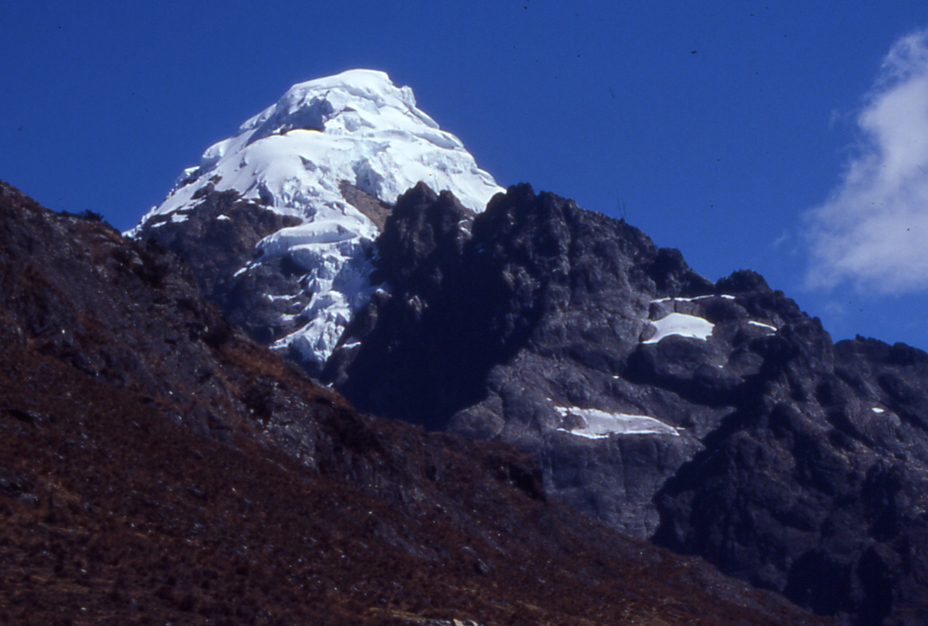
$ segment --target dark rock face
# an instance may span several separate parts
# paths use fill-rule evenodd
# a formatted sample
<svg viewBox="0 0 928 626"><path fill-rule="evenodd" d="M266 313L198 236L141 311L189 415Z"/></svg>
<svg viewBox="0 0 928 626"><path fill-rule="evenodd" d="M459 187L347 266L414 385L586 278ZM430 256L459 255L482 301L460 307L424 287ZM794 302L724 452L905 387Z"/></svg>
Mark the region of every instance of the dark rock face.
<svg viewBox="0 0 928 626"><path fill-rule="evenodd" d="M702 555L725 572L784 594L800 606L856 624L924 623L927 503L928 355L909 347L860 338L834 345L822 326L752 271L740 271L714 284L693 273L676 250L659 249L634 227L576 207L573 202L520 185L493 199L486 212L471 219L447 196L437 197L421 186L401 198L379 241L379 272L392 291L380 294L346 331L346 348L332 357L326 374L359 408L437 429L514 443L542 460L547 493L592 513L614 527L683 552Z"/></svg>
<svg viewBox="0 0 928 626"><path fill-rule="evenodd" d="M299 369L251 341L200 295L189 271L177 256L159 247L127 240L101 222L53 214L0 182L0 508L0 623L21 624L248 624L518 624L825 624L778 598L719 575L704 564L619 535L544 497L542 470L510 446L424 432L411 426L358 414L341 397L312 383ZM867 566L879 574L882 555L875 553Z"/></svg>
<svg viewBox="0 0 928 626"><path fill-rule="evenodd" d="M536 198L529 186L516 187L473 220L447 195L438 198L422 184L401 198L378 243L380 279L391 286L391 293L376 299L346 334L363 340L360 355L353 360L347 377L344 366L329 377L345 381L345 387L360 406L437 429L464 422L495 436L500 426L458 414L486 396L486 380L494 368L512 360L528 341L558 344L556 349L589 361L592 367L616 374L647 323L641 311L649 300L644 290L656 291L655 279L680 293L697 293L712 286L682 265L678 253L659 250L636 229L579 208L549 193ZM584 318L583 334L576 332L571 318ZM398 390L409 383L416 386L416 394ZM388 352L390 368L376 360ZM373 399L377 394L389 394L396 389L391 398Z"/></svg>
<svg viewBox="0 0 928 626"><path fill-rule="evenodd" d="M289 295L300 298L298 282L302 272L285 258L280 261L279 267L259 266L248 272L238 273L257 254L256 245L264 237L286 227L300 224L299 219L278 214L252 202L241 200L235 191L219 192L211 191L203 195L201 203L192 211L184 214L184 222L174 222L171 215L147 222L137 238L144 241L152 240L182 257L193 270L199 287L207 298L219 305L231 321L241 326L258 342L268 343L292 331L292 326L281 321L282 314L287 312L287 304L266 295Z"/></svg>
<svg viewBox="0 0 928 626"><path fill-rule="evenodd" d="M818 324L808 324L769 353L752 402L744 402L728 419L732 423L706 440L706 447L667 484L656 497L662 520L655 541L680 551L704 555L726 572L784 593L789 599L818 613L839 616L851 624L923 623L928 616L922 607L928 594L922 572L928 534L926 526L928 434L925 428L925 399L928 395L928 355L907 346L860 338L833 345Z"/></svg>
<svg viewBox="0 0 928 626"><path fill-rule="evenodd" d="M496 438L513 442L543 458L549 493L591 512L621 530L646 538L656 530L660 516L651 498L663 484L702 447L701 438L715 429L736 403L745 377L757 372L763 359L749 348L770 334L770 328L749 322L777 325L804 318L795 306L748 271L735 275L722 285L739 295L720 294L717 287L688 268L676 250L660 249L638 230L551 194L536 194L525 184L495 198L485 212L469 220L447 195L439 198L422 185L400 199L378 243L380 276L392 290L375 299L348 330L346 343L361 345L334 357L326 374L361 409L478 438ZM570 432L590 409L610 414L645 416L661 421L665 434L637 434L592 440ZM718 325L709 342L672 336L654 344L646 342L657 331L652 322L670 315L699 315Z"/></svg>

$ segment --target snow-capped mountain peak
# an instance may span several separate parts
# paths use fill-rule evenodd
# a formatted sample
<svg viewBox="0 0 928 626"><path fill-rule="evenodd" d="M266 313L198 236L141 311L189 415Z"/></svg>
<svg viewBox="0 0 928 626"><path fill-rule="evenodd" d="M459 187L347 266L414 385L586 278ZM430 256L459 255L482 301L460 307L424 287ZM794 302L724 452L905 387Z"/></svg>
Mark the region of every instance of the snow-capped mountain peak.
<svg viewBox="0 0 928 626"><path fill-rule="evenodd" d="M391 125L397 129L405 125L416 126L423 125L438 130L438 124L430 117L416 108L416 100L410 87L395 88L385 73L371 70L351 70L338 75L298 84L289 90L279 102L249 120L239 128L239 132L257 131L248 139L253 141L275 133L280 133L283 128L310 128L322 131L327 130L327 122L336 122L328 126L328 131L333 132L339 123L346 131L353 132L363 125L373 129L379 125L370 118L379 115L384 110L395 115ZM411 124L405 124L401 121L404 115Z"/></svg>
<svg viewBox="0 0 928 626"><path fill-rule="evenodd" d="M309 362L324 363L351 317L372 293L370 251L379 227L345 196L346 189L357 190L383 203L394 204L398 196L421 181L436 191L449 190L467 207L479 213L494 194L502 190L488 173L480 169L457 137L440 129L433 119L417 108L411 88L394 86L386 73L372 70L353 70L292 86L278 102L240 125L237 134L206 149L198 166L186 169L161 205L153 208L129 234L150 237L178 228L214 193L234 192L235 197L299 222L277 231L259 241L257 260L243 259L236 276L285 258L304 271L298 293L267 293L268 298L289 299L292 306L282 315L282 326L293 331L276 338L275 347L295 349Z"/></svg>
<svg viewBox="0 0 928 626"><path fill-rule="evenodd" d="M436 191L451 190L466 207L481 212L491 196L502 190L488 173L481 170L456 136L441 130L433 119L417 108L411 88L394 86L384 72L369 70L351 70L340 74L295 85L275 104L245 122L234 137L216 143L205 151L198 166L185 171L165 201L143 218L143 223L155 215L188 209L196 193L210 184L218 191L236 188L243 196L280 209L291 209L304 215L324 201L344 202L338 187L343 180L390 204L402 193L422 180Z"/></svg>

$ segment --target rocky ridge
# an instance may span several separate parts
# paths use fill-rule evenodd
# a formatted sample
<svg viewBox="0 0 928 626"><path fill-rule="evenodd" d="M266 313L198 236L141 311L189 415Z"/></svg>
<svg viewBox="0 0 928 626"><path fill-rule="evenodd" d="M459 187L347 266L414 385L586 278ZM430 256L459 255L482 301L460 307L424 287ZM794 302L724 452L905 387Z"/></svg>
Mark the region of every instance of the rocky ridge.
<svg viewBox="0 0 928 626"><path fill-rule="evenodd" d="M701 446L700 440L718 426L734 401L736 382L760 367L743 346L734 359L724 337L741 345L770 336L774 327L802 317L796 306L769 291L758 276L742 272L723 284L723 292L688 268L677 251L658 248L636 228L579 208L554 194L537 195L525 184L495 198L485 213L472 217L447 194L440 197L421 185L401 198L378 241L378 273L373 276L393 286L360 313L345 332L344 348L335 352L327 375L360 409L474 437L510 441L545 458L551 493L593 513L624 531L647 538L658 528L658 512L651 501L656 489ZM601 434L623 431L621 416L648 418L664 432L596 440L581 435L594 410L614 423ZM710 341L672 336L653 343L658 322L672 315L682 318L731 322L713 330Z"/></svg>

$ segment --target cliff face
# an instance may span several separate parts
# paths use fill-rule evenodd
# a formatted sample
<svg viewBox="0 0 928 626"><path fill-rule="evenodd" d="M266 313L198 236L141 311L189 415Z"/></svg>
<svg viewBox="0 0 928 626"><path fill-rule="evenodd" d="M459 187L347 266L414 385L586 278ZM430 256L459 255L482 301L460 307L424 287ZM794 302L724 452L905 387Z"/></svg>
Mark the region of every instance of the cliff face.
<svg viewBox="0 0 928 626"><path fill-rule="evenodd" d="M768 347L762 372L752 383L754 391L705 442L706 446L663 487L655 499L662 519L655 541L679 551L704 555L728 573L750 580L760 586L780 590L797 604L856 623L922 623L926 620L924 558L928 537L925 514L927 449L925 408L928 355L909 347L860 338L833 345L818 324L808 324Z"/></svg>
<svg viewBox="0 0 928 626"><path fill-rule="evenodd" d="M510 441L541 459L548 493L589 512L614 527L683 552L702 555L726 572L782 593L801 606L853 623L872 624L887 619L924 621L919 608L928 594L922 582L926 461L928 457L928 355L913 348L860 338L834 345L821 325L752 271L740 271L714 284L691 271L676 250L659 249L639 230L523 184L494 199L485 212L473 217L447 194L437 196L422 185L401 197L378 240L377 279L389 284L349 326L325 373L361 409L472 437Z"/></svg>
<svg viewBox="0 0 928 626"><path fill-rule="evenodd" d="M717 428L739 400L745 379L757 373L764 359L750 347L770 340L778 327L806 320L797 307L750 272L740 273L716 286L688 268L677 251L657 248L641 231L551 194L535 195L529 186L514 187L474 218L447 196L436 196L422 185L400 199L377 242L379 255L374 280L390 285L350 325L326 373L359 408L436 429L513 442L543 459L550 493L592 513L625 532L648 538L660 523L653 494L704 445L700 441Z"/></svg>
<svg viewBox="0 0 928 626"><path fill-rule="evenodd" d="M531 460L504 443L483 443L360 415L339 396L311 382L301 370L253 342L200 295L187 267L163 248L127 240L98 220L54 214L0 183L0 561L0 622L23 624L180 623L203 624L451 624L460 619L482 624L590 623L731 624L823 623L771 595L718 575L701 561L683 559L584 519L544 496L542 472Z"/></svg>

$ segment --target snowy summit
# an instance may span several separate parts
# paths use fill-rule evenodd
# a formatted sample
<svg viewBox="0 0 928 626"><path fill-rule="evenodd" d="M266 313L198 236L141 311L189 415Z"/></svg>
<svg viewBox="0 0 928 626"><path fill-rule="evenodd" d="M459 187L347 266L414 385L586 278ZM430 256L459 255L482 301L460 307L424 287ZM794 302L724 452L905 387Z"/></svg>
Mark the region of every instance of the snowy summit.
<svg viewBox="0 0 928 626"><path fill-rule="evenodd" d="M234 191L241 199L251 201L271 211L300 219L300 224L273 233L258 244L259 258L242 265L238 272L249 272L260 264L288 257L306 271L301 302L309 298L305 308L287 314L309 322L276 342L275 348L296 348L307 360L323 363L331 353L351 316L368 300L371 293L369 252L379 228L342 196L345 183L391 205L400 194L422 181L437 192L448 189L469 209L482 212L491 196L502 190L488 173L479 168L458 138L440 129L435 121L417 107L411 88L395 86L383 71L351 70L340 74L294 85L277 103L245 122L234 136L213 145L204 152L198 166L186 169L162 204L146 214L130 236L167 224L184 222L210 192Z"/></svg>

